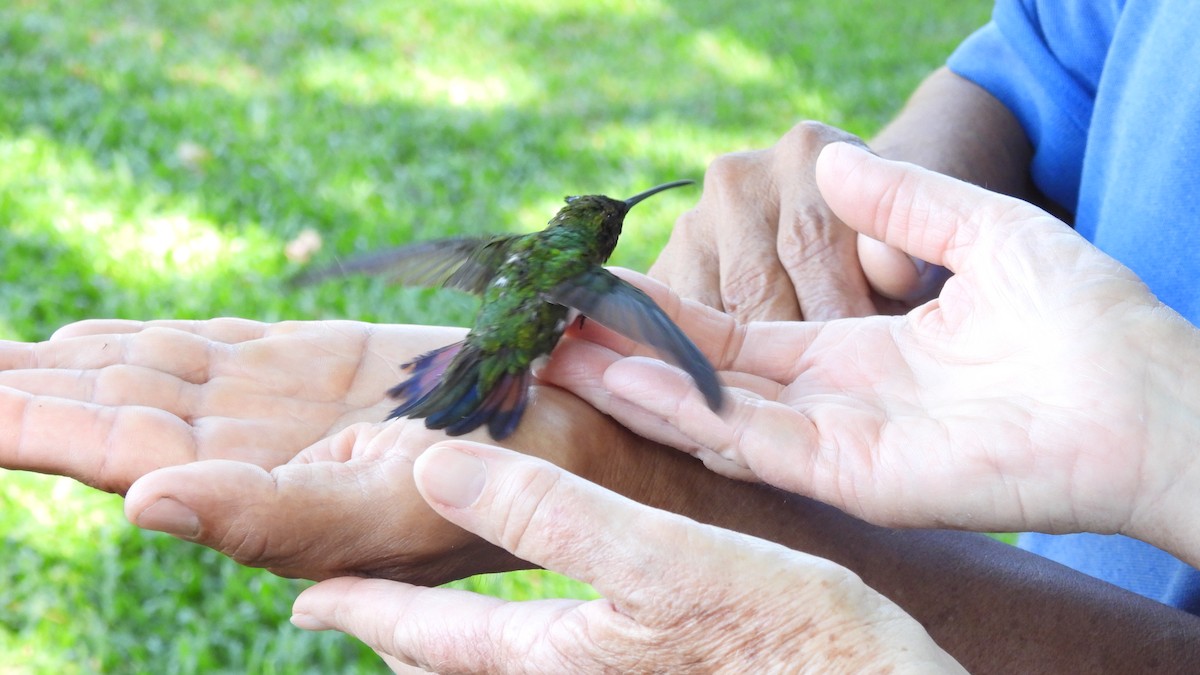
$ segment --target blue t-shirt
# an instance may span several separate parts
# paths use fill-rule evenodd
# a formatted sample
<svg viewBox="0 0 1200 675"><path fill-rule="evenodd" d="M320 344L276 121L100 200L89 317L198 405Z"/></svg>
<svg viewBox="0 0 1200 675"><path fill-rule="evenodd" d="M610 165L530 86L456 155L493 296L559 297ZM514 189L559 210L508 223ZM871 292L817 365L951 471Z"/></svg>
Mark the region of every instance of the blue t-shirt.
<svg viewBox="0 0 1200 675"><path fill-rule="evenodd" d="M1030 172L1042 193L1072 213L1077 231L1139 275L1159 298L1195 324L1200 326L1200 76L1200 2L1187 0L997 0L991 22L967 39L948 60L949 69L985 88L1015 113L1035 149ZM1149 597L1200 615L1200 572L1158 549L1121 536L1025 534L1019 539L1021 547Z"/></svg>

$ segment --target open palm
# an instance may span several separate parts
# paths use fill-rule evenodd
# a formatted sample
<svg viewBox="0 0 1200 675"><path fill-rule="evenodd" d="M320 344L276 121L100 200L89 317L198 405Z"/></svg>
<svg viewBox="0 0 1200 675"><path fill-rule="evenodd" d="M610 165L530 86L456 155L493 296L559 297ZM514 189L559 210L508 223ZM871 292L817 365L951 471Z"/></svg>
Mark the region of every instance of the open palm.
<svg viewBox="0 0 1200 675"><path fill-rule="evenodd" d="M818 174L827 199L845 222L900 249L955 271L939 298L904 316L838 320L824 323L737 323L696 304L680 302L660 287L651 291L723 371L732 391L730 408L719 416L703 409L685 377L662 364L640 358L622 359L633 347L593 327L590 341L571 340L541 376L572 389L636 430L702 457L710 467L729 475L760 480L826 501L881 524L996 529L1126 531L1143 495L1161 494L1173 478L1172 462L1158 462L1148 450L1164 444L1146 416L1170 396L1166 379L1172 347L1195 346L1195 330L1156 300L1131 272L1101 253L1066 226L1032 206L911 167L887 163L849 148L840 157Z"/></svg>
<svg viewBox="0 0 1200 675"><path fill-rule="evenodd" d="M462 329L378 325L341 321L263 323L234 319L207 321L87 321L65 327L46 343L0 343L0 466L70 476L97 488L127 495L126 513L135 523L209 545L246 564L268 568L279 574L317 578L346 574L384 576L418 582L439 582L473 573L529 566L436 516L415 491L411 474L412 460L442 436L416 421L381 422L394 404L384 393L401 378L398 366L418 354L461 338ZM601 417L561 390L538 388L538 400L524 428L537 427L537 434L517 432L507 444L569 466L564 449L586 444L572 420L589 429L588 441L613 442L596 423Z"/></svg>

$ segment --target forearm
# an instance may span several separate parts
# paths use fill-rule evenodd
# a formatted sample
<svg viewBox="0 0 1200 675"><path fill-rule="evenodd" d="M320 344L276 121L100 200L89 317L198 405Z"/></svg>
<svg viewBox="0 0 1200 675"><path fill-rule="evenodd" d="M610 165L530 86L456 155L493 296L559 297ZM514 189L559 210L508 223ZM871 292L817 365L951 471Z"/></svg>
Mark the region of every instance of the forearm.
<svg viewBox="0 0 1200 675"><path fill-rule="evenodd" d="M1032 148L1019 122L1007 108L985 90L943 67L930 75L917 89L897 116L869 142L870 148L883 157L912 163L1003 193L1031 200L1037 197L1029 177Z"/></svg>
<svg viewBox="0 0 1200 675"><path fill-rule="evenodd" d="M688 456L656 448L641 448L637 471L621 471L621 462L612 462L598 479L638 500L687 515L697 520L761 537L843 564L922 622L935 640L972 672L1145 672L1153 668L1185 670L1200 657L1200 619L1080 574L1052 562L976 534L945 531L899 531L871 526L823 505L759 485L721 479Z"/></svg>

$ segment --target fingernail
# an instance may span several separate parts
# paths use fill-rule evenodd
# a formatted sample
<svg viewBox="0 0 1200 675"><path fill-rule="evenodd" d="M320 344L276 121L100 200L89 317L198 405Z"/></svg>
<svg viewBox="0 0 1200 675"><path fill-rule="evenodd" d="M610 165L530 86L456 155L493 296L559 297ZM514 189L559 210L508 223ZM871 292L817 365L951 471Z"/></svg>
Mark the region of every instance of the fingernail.
<svg viewBox="0 0 1200 675"><path fill-rule="evenodd" d="M299 613L295 613L290 618L290 622L295 626L303 630L312 631L321 631L328 630L332 628L319 619L311 615Z"/></svg>
<svg viewBox="0 0 1200 675"><path fill-rule="evenodd" d="M200 521L194 512L176 500L169 498L161 498L141 512L136 521L137 525L145 529L163 532L186 539L192 539L199 535L200 527Z"/></svg>
<svg viewBox="0 0 1200 675"><path fill-rule="evenodd" d="M474 504L482 492L486 481L486 465L478 458L449 446L435 445L425 452L418 460L423 465L418 474L423 490L427 497L442 504L455 508L463 508Z"/></svg>

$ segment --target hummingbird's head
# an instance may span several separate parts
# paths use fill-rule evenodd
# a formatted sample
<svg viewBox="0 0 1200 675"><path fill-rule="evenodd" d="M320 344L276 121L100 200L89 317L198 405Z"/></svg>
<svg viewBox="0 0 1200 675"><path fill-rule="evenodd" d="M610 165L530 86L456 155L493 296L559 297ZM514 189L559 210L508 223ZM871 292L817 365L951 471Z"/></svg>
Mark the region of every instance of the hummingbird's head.
<svg viewBox="0 0 1200 675"><path fill-rule="evenodd" d="M602 195L569 196L565 198L566 206L559 212L559 218L564 216L588 222L603 229L614 229L618 235L625 216L634 205L661 191L694 183L694 181L686 179L663 184L645 191L625 200L618 200Z"/></svg>
<svg viewBox="0 0 1200 675"><path fill-rule="evenodd" d="M629 208L625 202L602 195L582 195L565 197L566 205L560 210L559 217L575 223L585 224L590 227L603 228L615 227L619 233L622 222Z"/></svg>
<svg viewBox="0 0 1200 675"><path fill-rule="evenodd" d="M679 180L654 187L625 200L614 199L603 195L591 195L569 196L565 198L566 204L549 224L584 228L594 233L594 237L603 253L605 260L614 248L622 229L625 216L633 206L650 196L665 190L694 183L692 180Z"/></svg>

